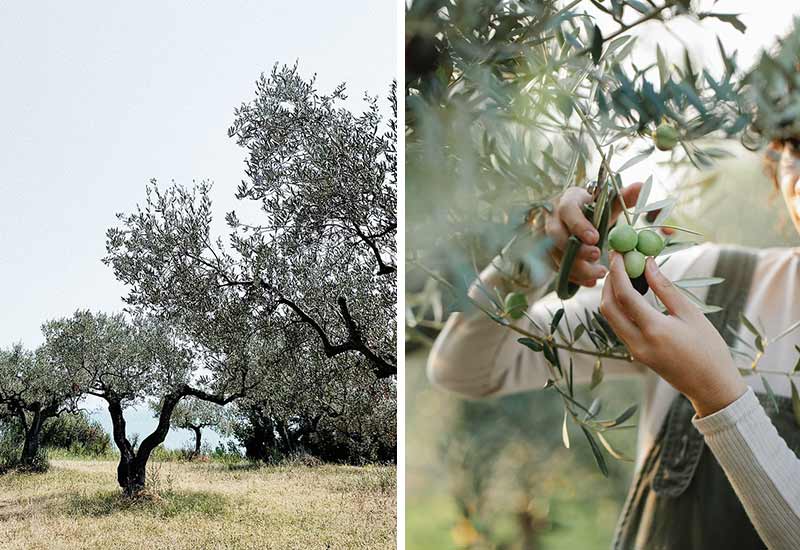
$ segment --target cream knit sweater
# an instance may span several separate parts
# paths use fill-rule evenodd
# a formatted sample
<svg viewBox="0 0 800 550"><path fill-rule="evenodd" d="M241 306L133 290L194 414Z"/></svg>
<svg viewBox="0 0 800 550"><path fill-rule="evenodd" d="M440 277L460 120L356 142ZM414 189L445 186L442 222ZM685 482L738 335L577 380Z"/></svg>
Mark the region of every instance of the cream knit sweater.
<svg viewBox="0 0 800 550"><path fill-rule="evenodd" d="M759 377L745 377L751 388L735 402L714 414L692 420L724 470L763 541L771 549L800 549L800 462L776 431L752 390L764 392ZM428 372L430 379L438 386L471 398L494 396L542 388L548 373L543 356L531 352L516 342L517 334L495 323L480 312L452 314L429 355ZM777 335L800 317L800 249L761 250L753 278L753 282L744 312L750 320L760 320L768 337ZM637 449L637 469L654 442L676 390L642 364L608 360L603 363L606 376L643 376L644 386ZM707 277L713 274L720 248L707 244L675 254L662 268L671 280L691 277ZM793 345L800 343L799 329L767 347L759 366L766 370L790 372L799 357ZM582 288L573 299L565 302L566 315L574 327L585 309L598 310L602 286L601 281L596 288ZM548 326L550 314L562 305L555 296L547 296L532 306L529 314L543 326ZM588 382L593 368L593 356L574 354L575 382ZM485 287L508 291L506 280L491 266L480 275ZM776 395L791 396L788 377L780 375L765 375ZM486 301L482 293L474 287L470 293L475 300ZM754 338L742 327L739 335L748 342ZM524 318L516 322L523 326L531 322ZM706 288L696 295L704 300Z"/></svg>

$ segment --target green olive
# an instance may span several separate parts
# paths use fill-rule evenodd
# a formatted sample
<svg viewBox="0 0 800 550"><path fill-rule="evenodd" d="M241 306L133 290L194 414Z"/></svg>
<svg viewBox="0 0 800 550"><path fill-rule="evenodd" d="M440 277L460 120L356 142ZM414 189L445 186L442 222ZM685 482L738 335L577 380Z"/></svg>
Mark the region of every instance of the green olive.
<svg viewBox="0 0 800 550"><path fill-rule="evenodd" d="M517 292L513 292L506 295L504 303L504 309L507 316L515 320L520 319L528 309L528 303L527 298L524 294Z"/></svg>
<svg viewBox="0 0 800 550"><path fill-rule="evenodd" d="M618 252L624 253L632 250L636 247L638 239L636 231L629 225L624 223L619 223L609 232L608 241L612 249Z"/></svg>
<svg viewBox="0 0 800 550"><path fill-rule="evenodd" d="M664 240L657 232L647 229L646 229L639 232L637 246L636 245L637 250L646 256L656 256L661 253L665 245Z"/></svg>
<svg viewBox="0 0 800 550"><path fill-rule="evenodd" d="M646 256L636 250L628 251L624 256L624 263L627 274L631 279L635 279L643 274L645 268Z"/></svg>
<svg viewBox="0 0 800 550"><path fill-rule="evenodd" d="M677 144L679 140L679 133L674 127L666 123L662 123L655 130L652 135L657 148L662 151L668 151L673 149Z"/></svg>

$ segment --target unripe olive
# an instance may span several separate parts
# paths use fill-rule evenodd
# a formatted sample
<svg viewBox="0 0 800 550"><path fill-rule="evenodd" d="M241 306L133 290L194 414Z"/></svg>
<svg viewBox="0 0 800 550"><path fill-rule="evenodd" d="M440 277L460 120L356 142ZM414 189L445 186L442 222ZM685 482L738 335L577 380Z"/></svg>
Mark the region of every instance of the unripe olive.
<svg viewBox="0 0 800 550"><path fill-rule="evenodd" d="M618 252L623 253L633 250L637 246L638 237L636 232L630 225L623 223L619 223L608 233L608 242L612 249Z"/></svg>
<svg viewBox="0 0 800 550"><path fill-rule="evenodd" d="M528 309L528 303L527 298L524 294L517 292L513 292L506 295L504 303L504 309L507 316L515 320L520 319Z"/></svg>
<svg viewBox="0 0 800 550"><path fill-rule="evenodd" d="M652 137L653 137L656 147L662 151L668 151L673 149L677 144L679 140L679 133L674 127L666 123L661 123L653 133Z"/></svg>
<svg viewBox="0 0 800 550"><path fill-rule="evenodd" d="M636 250L632 250L624 254L624 263L627 274L632 279L639 277L644 273L646 258L642 253Z"/></svg>
<svg viewBox="0 0 800 550"><path fill-rule="evenodd" d="M636 249L646 256L657 256L663 249L665 245L664 240L657 232L647 229L639 231Z"/></svg>

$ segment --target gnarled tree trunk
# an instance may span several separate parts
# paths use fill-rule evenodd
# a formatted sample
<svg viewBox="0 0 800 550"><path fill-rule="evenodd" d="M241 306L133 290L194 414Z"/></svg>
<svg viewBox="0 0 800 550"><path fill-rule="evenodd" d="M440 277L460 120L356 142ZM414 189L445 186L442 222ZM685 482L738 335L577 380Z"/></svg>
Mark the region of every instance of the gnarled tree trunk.
<svg viewBox="0 0 800 550"><path fill-rule="evenodd" d="M42 427L47 417L39 408L33 412L33 416L29 424L24 417L24 412L22 412L24 432L24 443L20 460L21 468L32 470L42 467L37 462L37 456L39 453Z"/></svg>
<svg viewBox="0 0 800 550"><path fill-rule="evenodd" d="M219 404L224 405L242 396L239 392L226 397L208 394L202 391L183 385L163 397L157 425L154 431L143 440L136 450L126 437L126 425L121 404L121 399L113 393L107 393L101 396L108 402L109 411L112 421L114 441L120 452L120 461L117 471L117 480L125 495L131 497L139 495L145 488L147 463L153 450L165 440L170 427L170 423L175 407L182 398L189 395Z"/></svg>
<svg viewBox="0 0 800 550"><path fill-rule="evenodd" d="M142 493L146 484L146 473L147 463L153 450L165 440L169 429L169 422L175 407L182 396L178 394L170 394L164 397L158 424L155 430L143 440L138 449L134 449L126 435L126 425L120 400L113 397L107 397L113 428L113 438L120 453L120 460L117 470L117 480L125 495L129 497L135 497Z"/></svg>

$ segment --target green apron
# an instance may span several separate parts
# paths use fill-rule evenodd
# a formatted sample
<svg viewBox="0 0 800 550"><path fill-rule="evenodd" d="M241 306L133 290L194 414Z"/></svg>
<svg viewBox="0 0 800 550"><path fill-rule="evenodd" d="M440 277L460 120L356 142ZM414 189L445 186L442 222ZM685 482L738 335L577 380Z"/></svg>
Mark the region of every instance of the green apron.
<svg viewBox="0 0 800 550"><path fill-rule="evenodd" d="M702 434L690 423L695 411L686 396L678 395L672 403L656 440L635 477L616 530L613 550L706 550L710 549L745 550L766 548L757 533L721 467L705 443ZM730 346L733 342L732 330L737 330L740 316L748 295L756 260L755 254L741 249L722 249L714 274L727 280L710 288L707 302L723 306L724 310L707 316ZM766 395L756 394L778 431L796 455L800 449L800 432L793 416L791 402L788 398L777 397L778 411Z"/></svg>

